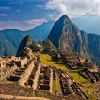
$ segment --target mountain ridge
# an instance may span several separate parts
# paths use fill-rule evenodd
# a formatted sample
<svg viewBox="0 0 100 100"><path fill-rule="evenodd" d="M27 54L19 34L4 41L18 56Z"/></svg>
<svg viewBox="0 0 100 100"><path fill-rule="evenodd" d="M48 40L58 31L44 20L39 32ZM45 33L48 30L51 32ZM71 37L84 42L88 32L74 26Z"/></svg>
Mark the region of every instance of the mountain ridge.
<svg viewBox="0 0 100 100"><path fill-rule="evenodd" d="M56 47L63 50L68 51L75 53L82 54L80 55L85 56L90 55L88 56L96 62L100 64L100 60L99 62L100 58L100 36L91 34L88 34L87 32L80 30L77 26L73 24L71 20L70 21L69 17L64 15L65 16L61 16L55 23L48 37L49 41L50 39ZM62 23L62 21L63 17L64 19ZM94 49L95 47L95 51Z"/></svg>
<svg viewBox="0 0 100 100"><path fill-rule="evenodd" d="M0 38L4 37L2 38L5 38L3 40L5 41L0 41L0 48L1 46L0 51L0 55L3 56L4 56L16 55L17 51L17 50L22 39L27 35L31 35L33 39L33 40L38 41L46 39L54 23L53 21L50 21L50 22L51 23L49 27L49 21L48 23L45 23L36 27L33 29L25 31L20 30L16 29L8 29L0 30ZM3 46L7 44L5 43L9 43L9 48L5 48L7 47ZM46 28L44 31L45 26ZM13 48L12 50L10 49ZM4 54L6 53L6 55ZM9 42L6 42L7 41ZM5 53L4 52L5 50Z"/></svg>
<svg viewBox="0 0 100 100"><path fill-rule="evenodd" d="M0 30L0 38L2 38L0 42L0 47L1 47L0 51L0 55L4 55L6 56L11 55L15 55L19 46L20 43L23 38L27 35L31 35L33 39L33 40L38 41L42 41L48 38L49 36L49 41L51 36L51 39L53 36L54 40L52 40L53 44L57 47L58 47L62 48L66 50L75 51L77 53L81 53L82 55L84 54L88 55L89 54L91 58L95 61L95 59L98 60L97 63L100 59L98 52L99 53L100 53L100 49L97 48L99 48L100 42L100 35L92 34L94 33L89 33L89 34L83 30L83 31L81 30L74 24L73 23L68 16L64 15L63 15L60 23L57 22L60 20L58 19L56 23L58 23L59 24L57 27L53 26L54 24L54 22L48 22L38 26L33 29L27 30L28 31L23 31L15 29L10 29ZM50 33L52 33L52 30L55 33L57 33L56 35L54 34L50 36L49 32ZM62 38L60 44L59 43L59 39ZM99 50L94 50L94 48L98 49ZM61 37L61 33L65 33L62 35ZM8 42L9 48L7 45ZM55 29L55 32L54 31L53 29ZM69 33L67 32L68 30L69 32ZM67 36L67 40L66 38ZM58 39L58 43L57 41ZM53 27L55 28L52 28ZM60 36L57 36L58 35ZM5 45L7 46L4 46Z"/></svg>

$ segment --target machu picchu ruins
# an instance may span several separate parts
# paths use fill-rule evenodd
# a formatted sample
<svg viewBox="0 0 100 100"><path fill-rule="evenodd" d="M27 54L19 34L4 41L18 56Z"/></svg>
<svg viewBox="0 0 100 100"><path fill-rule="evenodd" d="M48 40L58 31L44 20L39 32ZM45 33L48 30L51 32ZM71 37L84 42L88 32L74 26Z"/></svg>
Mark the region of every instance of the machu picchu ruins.
<svg viewBox="0 0 100 100"><path fill-rule="evenodd" d="M23 37L22 41L18 41L17 45L18 45L17 49L15 54L7 55L7 54L9 50L6 52L5 50L2 52L1 48L2 44L0 46L0 52L5 54L0 56L0 100L100 100L100 57L99 59L100 54L100 47L98 47L100 44L100 40L99 42L95 41L92 43L97 43L97 45L92 47L89 41L90 38L87 33L78 29L71 21L69 17L66 15L64 15L58 19L55 23L47 37L46 37L42 40L38 41L38 36L37 34L36 36L37 40L32 37L28 34L27 35L27 31L24 33L25 37ZM93 48L98 49L99 53L94 54L95 50L92 51ZM7 49L10 49L9 45L5 45L7 46ZM15 37L14 38L14 43L12 44L15 44ZM19 36L16 40L16 41L20 38ZM40 36L39 36L40 39L42 37ZM10 38L12 37L7 36ZM30 32L34 30L29 31Z"/></svg>
<svg viewBox="0 0 100 100"><path fill-rule="evenodd" d="M84 91L83 87L76 81L74 79L69 73L72 72L76 72L81 77L82 77L92 84L100 81L100 71L99 67L98 67L88 60L81 56L77 54L72 54L64 51L58 50L60 49L56 50L56 51L49 48L43 49L43 47L40 51L36 52L35 52L27 46L28 44L26 45L20 45L20 50L17 56L18 57L13 56L9 57L1 57L0 60L0 99L13 99L15 100L19 98L20 100L23 96L23 100L24 100L24 96L25 96L27 100L31 97L35 97L31 99L34 100L34 99L38 100L46 100L44 99L53 100L85 100L89 99L88 95ZM47 55L51 57L52 62L54 62L59 65L59 64L63 64L67 70L63 70L52 65L48 63L46 66L46 63L42 64L41 55ZM98 95L97 100L99 100L98 98L100 97L100 93L98 93ZM47 62L49 61L48 59ZM98 83L99 84L100 86L100 83ZM22 97L17 97L20 96Z"/></svg>

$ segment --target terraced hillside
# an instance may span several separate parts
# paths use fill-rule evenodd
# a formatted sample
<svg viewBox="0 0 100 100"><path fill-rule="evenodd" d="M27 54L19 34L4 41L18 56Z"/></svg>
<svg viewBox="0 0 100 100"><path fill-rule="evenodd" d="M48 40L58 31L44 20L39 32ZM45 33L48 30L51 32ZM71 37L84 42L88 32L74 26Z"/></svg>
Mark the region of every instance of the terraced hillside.
<svg viewBox="0 0 100 100"><path fill-rule="evenodd" d="M79 74L78 72L70 70L67 65L66 67L64 64L53 61L51 56L47 54L42 54L40 55L41 63L44 64L49 65L54 67L58 69L60 69L67 72L70 77L77 83L84 92L85 93L87 97L89 97L90 100L95 100L95 95L94 97L93 93L95 90L95 88L93 84ZM54 94L56 90L57 94L61 92L61 90L59 88L59 83L57 87L56 85L58 82L58 76L55 77L57 77L56 80L53 81L54 84L53 87Z"/></svg>
<svg viewBox="0 0 100 100"><path fill-rule="evenodd" d="M47 54L44 52L34 52L29 48L28 47L23 49L24 55L23 57L13 57L15 56L7 57L1 57L0 60L0 99L10 99L19 100L21 99L26 100L30 99L35 100L35 99L40 100L50 100L48 99L53 100L83 100L87 99L92 100L96 100L96 98L99 98L99 92L97 96L96 90L97 91L98 89L92 83L82 76L81 75L77 70L69 69L72 67L70 67L61 61L65 60L60 58L61 57L60 55L56 57L52 53L48 52ZM70 64L74 64L76 63L71 63L69 60ZM98 80L98 87L100 85ZM55 58L59 60L54 60ZM97 82L95 83L96 85L97 83Z"/></svg>

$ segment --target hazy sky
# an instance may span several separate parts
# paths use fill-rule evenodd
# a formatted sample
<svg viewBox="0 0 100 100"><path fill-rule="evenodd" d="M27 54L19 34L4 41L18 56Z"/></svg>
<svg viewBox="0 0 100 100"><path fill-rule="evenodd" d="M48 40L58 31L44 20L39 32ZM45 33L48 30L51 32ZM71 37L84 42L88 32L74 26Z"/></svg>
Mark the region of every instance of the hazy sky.
<svg viewBox="0 0 100 100"><path fill-rule="evenodd" d="M43 23L51 20L55 20L60 17L60 16L64 14L70 16L70 18L74 18L89 14L98 15L100 15L100 0L0 0L0 29L13 28L15 28L25 30L29 29Z"/></svg>

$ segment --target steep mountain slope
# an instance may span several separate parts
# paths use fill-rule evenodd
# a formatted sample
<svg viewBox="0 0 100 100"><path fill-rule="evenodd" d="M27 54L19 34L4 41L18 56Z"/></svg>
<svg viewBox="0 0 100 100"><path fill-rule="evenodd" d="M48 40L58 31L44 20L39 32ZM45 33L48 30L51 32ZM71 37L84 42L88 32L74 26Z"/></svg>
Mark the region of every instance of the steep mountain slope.
<svg viewBox="0 0 100 100"><path fill-rule="evenodd" d="M50 39L56 47L64 50L76 53L78 53L85 56L86 55L87 57L87 55L91 57L94 61L99 63L100 65L100 36L98 35L92 34L88 34L84 31L78 29L78 27L74 25L71 21L68 16L64 15L58 19L55 23L55 24L52 29L48 37L48 39Z"/></svg>
<svg viewBox="0 0 100 100"><path fill-rule="evenodd" d="M26 35L23 31L15 29L5 29L7 30L0 31L0 36L2 33L3 38L4 36L16 49L19 45L19 44L24 36Z"/></svg>
<svg viewBox="0 0 100 100"><path fill-rule="evenodd" d="M72 23L68 16L64 15L63 16L58 19L60 20L57 20L51 31L49 37L48 35L48 39L50 39L56 47L61 49L74 52L82 54L86 52L85 48L83 48L81 33L79 29Z"/></svg>
<svg viewBox="0 0 100 100"><path fill-rule="evenodd" d="M0 55L6 55L4 56L11 55L15 55L17 50L16 47L17 49L22 39L25 35L22 31L14 29L9 30L11 29L5 29L7 30L0 31L0 46L1 44L0 51Z"/></svg>
<svg viewBox="0 0 100 100"><path fill-rule="evenodd" d="M43 48L47 49L51 48L52 49L56 49L56 48L52 42L48 39L45 39L44 42L43 40L41 46L42 44Z"/></svg>
<svg viewBox="0 0 100 100"><path fill-rule="evenodd" d="M43 24L36 27L32 29L25 31L25 33L31 35L34 40L37 41L41 41L47 38L54 24L54 22L52 21L48 21L50 22L43 23Z"/></svg>
<svg viewBox="0 0 100 100"><path fill-rule="evenodd" d="M82 41L83 51L86 52L87 52L88 46L88 35L85 31L81 30L80 30Z"/></svg>
<svg viewBox="0 0 100 100"><path fill-rule="evenodd" d="M88 34L85 31L79 30L79 28L73 24L71 20L70 20L68 16L65 15L60 18L60 19L56 21L55 25L54 26L54 22L48 22L38 26L33 29L27 30L28 31L23 31L15 29L8 29L0 31L0 55L6 55L4 56L11 55L15 55L17 51L19 45L22 39L27 35L31 35L33 39L33 40L37 41L43 41L43 43L47 45L48 43L51 44L53 43L56 47L61 49L71 51L76 53L85 54L89 55L93 60L100 64L100 37L99 35L91 34L92 33ZM78 24L81 26L81 24L85 24L83 23ZM98 27L98 22L97 25L94 25ZM87 21L86 19L85 23ZM89 23L90 22L86 23L89 24ZM96 27L92 28L95 29L95 28ZM49 37L48 38L48 39L45 38ZM92 19L95 17L91 18ZM76 21L77 22L78 18ZM43 40L45 40L44 42ZM96 21L97 23L97 20ZM87 28L87 25L86 26Z"/></svg>
<svg viewBox="0 0 100 100"><path fill-rule="evenodd" d="M23 53L24 47L27 47L32 44L32 37L31 37L28 35L26 35L22 40L19 46L16 56L24 56L22 55Z"/></svg>
<svg viewBox="0 0 100 100"><path fill-rule="evenodd" d="M88 34L88 52L93 60L94 61L98 64L100 65L100 35L96 35L91 33L92 34Z"/></svg>
<svg viewBox="0 0 100 100"><path fill-rule="evenodd" d="M0 55L5 56L10 55L14 55L16 51L15 49L9 41L1 35L0 36Z"/></svg>
<svg viewBox="0 0 100 100"><path fill-rule="evenodd" d="M11 55L15 55L19 46L20 43L23 38L27 35L31 35L33 39L33 40L38 41L46 39L50 31L53 26L54 22L52 21L53 22L48 22L38 26L33 29L25 31L23 31L15 29L11 29L1 30L0 33L0 39L1 37L0 42L0 55L6 55L4 56Z"/></svg>

